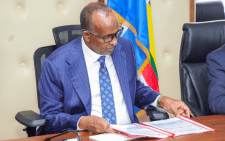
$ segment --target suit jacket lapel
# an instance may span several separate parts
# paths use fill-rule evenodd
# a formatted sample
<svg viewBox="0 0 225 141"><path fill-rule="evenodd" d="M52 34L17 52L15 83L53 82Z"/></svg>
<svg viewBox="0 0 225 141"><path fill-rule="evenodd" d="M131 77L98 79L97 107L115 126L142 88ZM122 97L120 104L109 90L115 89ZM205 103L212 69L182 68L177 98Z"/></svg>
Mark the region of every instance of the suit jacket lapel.
<svg viewBox="0 0 225 141"><path fill-rule="evenodd" d="M130 94L129 90L130 92L128 77L127 78L126 56L125 52L121 50L121 45L119 44L118 43L116 47L115 45L115 48L112 54L111 54L116 71L119 81L122 91L124 98L131 120L132 122L134 119L133 117L134 113L133 106Z"/></svg>
<svg viewBox="0 0 225 141"><path fill-rule="evenodd" d="M71 47L71 51L69 56L67 57L67 61L70 65L67 68L67 72L70 79L75 90L79 96L85 107L88 114L89 116L91 113L91 94L90 87L86 65L82 49L81 44L81 38L79 38L75 40L73 46Z"/></svg>

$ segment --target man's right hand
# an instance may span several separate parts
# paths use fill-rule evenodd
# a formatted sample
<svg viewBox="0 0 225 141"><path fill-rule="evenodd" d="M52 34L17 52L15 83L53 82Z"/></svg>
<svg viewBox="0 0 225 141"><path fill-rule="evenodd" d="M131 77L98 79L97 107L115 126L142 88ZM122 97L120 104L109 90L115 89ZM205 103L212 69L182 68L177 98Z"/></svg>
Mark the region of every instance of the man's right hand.
<svg viewBox="0 0 225 141"><path fill-rule="evenodd" d="M81 129L84 129L90 131L95 134L103 133L112 132L116 132L110 127L110 123L108 122L103 118L95 116L85 116L81 118L78 125Z"/></svg>

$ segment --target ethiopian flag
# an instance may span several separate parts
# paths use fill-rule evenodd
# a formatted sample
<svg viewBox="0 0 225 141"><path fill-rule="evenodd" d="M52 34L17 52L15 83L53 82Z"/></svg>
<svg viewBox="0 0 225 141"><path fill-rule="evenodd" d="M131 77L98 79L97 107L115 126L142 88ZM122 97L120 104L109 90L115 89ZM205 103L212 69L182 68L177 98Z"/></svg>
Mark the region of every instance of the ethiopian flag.
<svg viewBox="0 0 225 141"><path fill-rule="evenodd" d="M152 19L151 8L150 0L108 0L108 6L114 11L118 18L121 24L124 28L124 32L122 36L126 38L130 39L134 46L136 56L138 76L142 82L146 85L150 86L155 91L159 92L158 80L156 60L154 40L153 29ZM142 116L145 113L144 110L140 110L139 108L135 107L135 111L138 117Z"/></svg>

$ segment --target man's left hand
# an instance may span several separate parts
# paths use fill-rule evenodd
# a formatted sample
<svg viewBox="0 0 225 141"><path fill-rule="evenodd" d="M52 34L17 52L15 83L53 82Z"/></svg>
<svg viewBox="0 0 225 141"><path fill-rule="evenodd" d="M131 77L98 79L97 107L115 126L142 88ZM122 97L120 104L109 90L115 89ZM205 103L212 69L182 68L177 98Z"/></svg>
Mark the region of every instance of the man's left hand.
<svg viewBox="0 0 225 141"><path fill-rule="evenodd" d="M160 106L166 110L168 112L175 115L175 116L179 115L183 115L189 118L190 118L190 116L191 112L189 108L183 101L177 100L164 96L162 96L160 100Z"/></svg>

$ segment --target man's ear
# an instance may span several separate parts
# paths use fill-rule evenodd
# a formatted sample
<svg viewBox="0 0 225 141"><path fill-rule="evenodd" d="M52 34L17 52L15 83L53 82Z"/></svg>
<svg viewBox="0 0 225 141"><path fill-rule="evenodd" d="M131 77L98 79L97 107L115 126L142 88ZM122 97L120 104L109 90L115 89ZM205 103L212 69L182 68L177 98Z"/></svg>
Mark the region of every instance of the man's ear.
<svg viewBox="0 0 225 141"><path fill-rule="evenodd" d="M82 34L83 37L85 41L89 43L90 41L90 34L92 34L87 31L83 31Z"/></svg>

